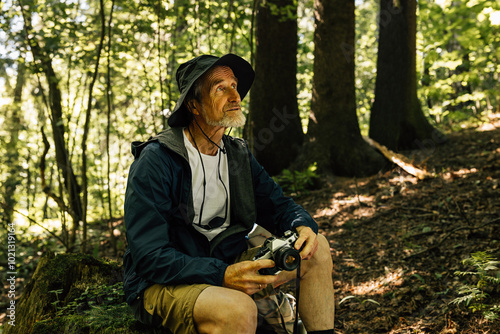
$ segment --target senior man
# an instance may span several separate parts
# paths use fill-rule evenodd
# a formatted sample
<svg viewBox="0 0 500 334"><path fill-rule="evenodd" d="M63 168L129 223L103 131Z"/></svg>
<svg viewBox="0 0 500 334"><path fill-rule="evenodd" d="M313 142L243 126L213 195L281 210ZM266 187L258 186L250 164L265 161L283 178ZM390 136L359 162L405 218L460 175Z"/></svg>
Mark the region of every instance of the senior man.
<svg viewBox="0 0 500 334"><path fill-rule="evenodd" d="M300 251L301 267L299 313L308 333L333 333L334 319L334 296L332 280L332 261L328 242L318 231L317 225L308 213L290 198L284 196L281 189L251 154L245 141L225 135L226 128L244 126L245 117L241 109L241 102L253 84L254 72L250 64L239 56L228 54L221 57L202 55L180 65L176 74L180 95L172 114L168 120L169 128L146 142L134 142L131 149L135 159L130 168L125 199L125 218L128 246L124 259L125 274L124 287L127 300L139 320L150 325L163 327L174 333L255 333L258 325L259 303L254 300L276 293L279 286L295 278L295 271L282 271L275 275L261 274L259 270L276 266L271 259L253 259L255 251L249 248L247 237L256 224L279 237L291 229L299 235L293 246Z"/></svg>

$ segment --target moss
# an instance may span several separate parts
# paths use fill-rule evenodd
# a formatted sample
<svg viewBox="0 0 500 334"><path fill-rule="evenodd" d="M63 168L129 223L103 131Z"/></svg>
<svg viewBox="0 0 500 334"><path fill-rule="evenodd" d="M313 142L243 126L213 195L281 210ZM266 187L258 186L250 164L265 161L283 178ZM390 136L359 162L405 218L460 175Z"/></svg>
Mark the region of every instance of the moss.
<svg viewBox="0 0 500 334"><path fill-rule="evenodd" d="M85 322L79 322L77 318L67 321L57 315L70 316L72 312L80 312L90 309L92 305L102 304L107 306L110 300L117 305L123 302L123 293L121 287L115 286L115 284L122 281L123 275L121 267L118 263L107 260L101 260L85 254L63 254L55 256L49 253L41 259L31 280L25 287L24 293L19 302L16 311L16 326L5 327L4 334L22 334L31 333L35 323L40 322L37 326L37 331L43 333L43 326L50 324L55 326L46 333L72 333L73 324L78 324L78 333L84 333ZM61 310L68 311L63 313Z"/></svg>
<svg viewBox="0 0 500 334"><path fill-rule="evenodd" d="M138 322L134 319L128 306L125 302L110 308L103 308L97 307L79 314L75 314L37 322L34 326L32 334L154 334L160 332L143 325Z"/></svg>
<svg viewBox="0 0 500 334"><path fill-rule="evenodd" d="M9 326L4 330L4 334L158 334L167 332L152 329L135 320L130 309L124 300L121 266L114 262L107 260L96 259L91 256L83 254L64 254L56 256L48 254L41 259L33 277L26 287L23 295L16 310L16 327Z"/></svg>
<svg viewBox="0 0 500 334"><path fill-rule="evenodd" d="M61 317L46 320L35 323L33 327L32 334L82 334L89 333L89 328L85 321L84 317L76 315Z"/></svg>

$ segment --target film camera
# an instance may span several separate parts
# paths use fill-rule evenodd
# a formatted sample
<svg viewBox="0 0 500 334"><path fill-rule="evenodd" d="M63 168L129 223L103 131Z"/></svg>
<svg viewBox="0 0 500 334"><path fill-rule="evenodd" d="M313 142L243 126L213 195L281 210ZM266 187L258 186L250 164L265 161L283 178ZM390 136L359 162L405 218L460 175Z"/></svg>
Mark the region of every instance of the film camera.
<svg viewBox="0 0 500 334"><path fill-rule="evenodd" d="M295 270L299 265L301 258L299 251L294 248L294 242L298 239L298 235L291 231L286 231L282 238L271 237L267 239L252 260L270 259L275 262L276 266L272 268L263 268L259 270L259 273L263 275L275 275L282 271L282 270L291 271Z"/></svg>

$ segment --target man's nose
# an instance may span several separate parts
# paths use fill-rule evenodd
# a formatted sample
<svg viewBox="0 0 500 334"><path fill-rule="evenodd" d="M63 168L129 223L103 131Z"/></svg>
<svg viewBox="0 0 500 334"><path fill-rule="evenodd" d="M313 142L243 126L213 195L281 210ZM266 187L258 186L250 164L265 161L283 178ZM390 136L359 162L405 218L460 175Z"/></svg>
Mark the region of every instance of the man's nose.
<svg viewBox="0 0 500 334"><path fill-rule="evenodd" d="M235 102L240 103L241 101L241 99L238 91L236 90L238 89L231 89L230 92L229 101L231 102Z"/></svg>

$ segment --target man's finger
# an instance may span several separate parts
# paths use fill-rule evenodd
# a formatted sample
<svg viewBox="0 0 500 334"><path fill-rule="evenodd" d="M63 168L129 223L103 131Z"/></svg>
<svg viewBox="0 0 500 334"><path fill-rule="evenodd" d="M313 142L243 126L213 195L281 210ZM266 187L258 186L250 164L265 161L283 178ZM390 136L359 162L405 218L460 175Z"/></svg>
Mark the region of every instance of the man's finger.
<svg viewBox="0 0 500 334"><path fill-rule="evenodd" d="M304 242L306 241L308 237L305 235L299 235L299 236L295 242L294 247L296 250L300 250L303 246Z"/></svg>
<svg viewBox="0 0 500 334"><path fill-rule="evenodd" d="M273 260L267 259L264 259L260 260L255 260L254 263L258 269L265 268L271 268L275 266L275 262Z"/></svg>
<svg viewBox="0 0 500 334"><path fill-rule="evenodd" d="M302 259L307 260L311 258L318 248L319 243L315 240L314 242L309 243L308 247L306 247L300 252L301 256Z"/></svg>

